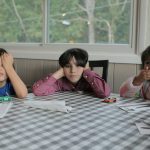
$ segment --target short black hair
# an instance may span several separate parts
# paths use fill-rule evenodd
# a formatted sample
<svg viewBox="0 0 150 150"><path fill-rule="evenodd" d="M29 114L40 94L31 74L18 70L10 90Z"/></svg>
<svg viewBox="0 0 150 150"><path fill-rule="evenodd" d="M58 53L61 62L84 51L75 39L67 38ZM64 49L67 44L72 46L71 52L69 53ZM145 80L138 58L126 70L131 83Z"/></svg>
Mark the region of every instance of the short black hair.
<svg viewBox="0 0 150 150"><path fill-rule="evenodd" d="M0 48L0 56L1 56L5 53L9 53L5 50L6 49Z"/></svg>
<svg viewBox="0 0 150 150"><path fill-rule="evenodd" d="M65 67L68 63L69 65L70 60L74 57L75 58L77 63L76 65L78 66L85 67L87 63L88 59L88 54L85 50L78 48L73 48L66 50L59 58L59 63L61 67Z"/></svg>
<svg viewBox="0 0 150 150"><path fill-rule="evenodd" d="M142 53L141 58L142 64L142 68L144 68L144 64L145 60L148 60L146 59L150 58L150 46L148 46Z"/></svg>

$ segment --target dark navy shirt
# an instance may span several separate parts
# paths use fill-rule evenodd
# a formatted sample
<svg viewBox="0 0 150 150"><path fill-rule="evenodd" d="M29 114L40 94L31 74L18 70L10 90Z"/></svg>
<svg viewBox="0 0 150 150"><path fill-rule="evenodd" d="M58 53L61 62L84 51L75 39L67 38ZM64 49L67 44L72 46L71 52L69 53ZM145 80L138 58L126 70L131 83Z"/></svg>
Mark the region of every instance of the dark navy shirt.
<svg viewBox="0 0 150 150"><path fill-rule="evenodd" d="M12 84L9 82L8 82L4 85L6 86L0 87L0 96L6 96L11 95L15 95L15 94Z"/></svg>

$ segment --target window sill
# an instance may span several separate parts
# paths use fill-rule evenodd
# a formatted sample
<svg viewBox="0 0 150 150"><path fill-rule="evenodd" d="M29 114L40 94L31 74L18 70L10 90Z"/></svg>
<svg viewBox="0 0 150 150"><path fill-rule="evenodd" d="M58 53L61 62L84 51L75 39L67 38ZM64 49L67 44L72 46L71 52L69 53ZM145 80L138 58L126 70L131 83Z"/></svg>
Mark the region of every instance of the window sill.
<svg viewBox="0 0 150 150"><path fill-rule="evenodd" d="M92 53L94 52L89 53L89 60L102 60L107 59L110 61L108 62L115 63L122 63L135 64L139 64L141 63L140 56L133 54L127 54L117 53L117 54L115 53L111 54L113 53L98 52ZM32 51L18 50L14 50L16 51L11 51L11 52L15 58L19 58L34 59L43 59L58 60L59 56L64 52L62 51L57 51L53 50L49 51Z"/></svg>
<svg viewBox="0 0 150 150"><path fill-rule="evenodd" d="M80 47L87 50L89 54L89 60L101 60L108 59L110 63L122 63L135 64L139 64L141 63L140 56L137 55L132 52L135 50L131 50L125 45L119 47L115 45L110 45L110 46L106 48L103 46L104 47L89 45L82 45L84 46L76 45L70 45L68 46L67 44L59 45L49 45L33 45L25 46L21 44L19 46L13 45L3 45L2 47L7 50L11 53L13 54L14 58L36 59L41 59L58 60L60 55L67 49L68 49L71 47Z"/></svg>

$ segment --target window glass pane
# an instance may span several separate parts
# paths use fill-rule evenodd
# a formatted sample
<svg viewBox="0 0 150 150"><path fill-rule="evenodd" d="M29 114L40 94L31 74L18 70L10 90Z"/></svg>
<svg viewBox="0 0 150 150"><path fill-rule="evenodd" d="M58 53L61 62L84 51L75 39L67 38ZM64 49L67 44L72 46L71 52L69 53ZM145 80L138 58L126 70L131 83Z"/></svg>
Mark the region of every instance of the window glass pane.
<svg viewBox="0 0 150 150"><path fill-rule="evenodd" d="M130 27L131 22L130 22L132 14L131 13L131 0L60 0L49 0L49 15L48 19L49 23L48 25L49 29L48 37L49 35L49 43L89 43L116 44L128 44L130 37Z"/></svg>
<svg viewBox="0 0 150 150"><path fill-rule="evenodd" d="M42 41L42 1L40 0L1 0L0 3L0 42L19 42L23 43L40 42Z"/></svg>

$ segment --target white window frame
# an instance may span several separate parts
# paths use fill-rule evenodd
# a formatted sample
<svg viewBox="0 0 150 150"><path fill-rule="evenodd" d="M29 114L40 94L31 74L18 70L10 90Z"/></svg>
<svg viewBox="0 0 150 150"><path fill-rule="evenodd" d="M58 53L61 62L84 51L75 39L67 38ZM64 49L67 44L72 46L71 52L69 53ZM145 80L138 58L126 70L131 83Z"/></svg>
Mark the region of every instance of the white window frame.
<svg viewBox="0 0 150 150"><path fill-rule="evenodd" d="M119 45L115 44L111 45L88 44L46 44L48 40L46 40L48 35L45 34L43 35L44 39L43 43L34 44L12 43L1 43L1 47L5 48L13 54L15 58L20 58L39 59L43 59L58 60L59 57L61 53L65 51L66 49L74 47L79 47L84 49L88 51L90 60L103 59L108 59L110 62L115 63L128 63L139 64L141 63L140 59L140 55L141 49L144 49L145 45L145 38L147 31L145 28L147 25L147 29L148 28L146 20L147 20L148 14L148 7L150 4L149 0L133 0L134 3L133 8L133 17L132 34L131 32L132 36L131 42L127 45ZM43 31L46 31L48 27L47 23L48 23L47 19L48 17L46 12L48 11L47 8L47 0L43 0L45 12L44 16L45 20ZM138 26L135 28L136 24ZM145 17L142 16L145 15Z"/></svg>

